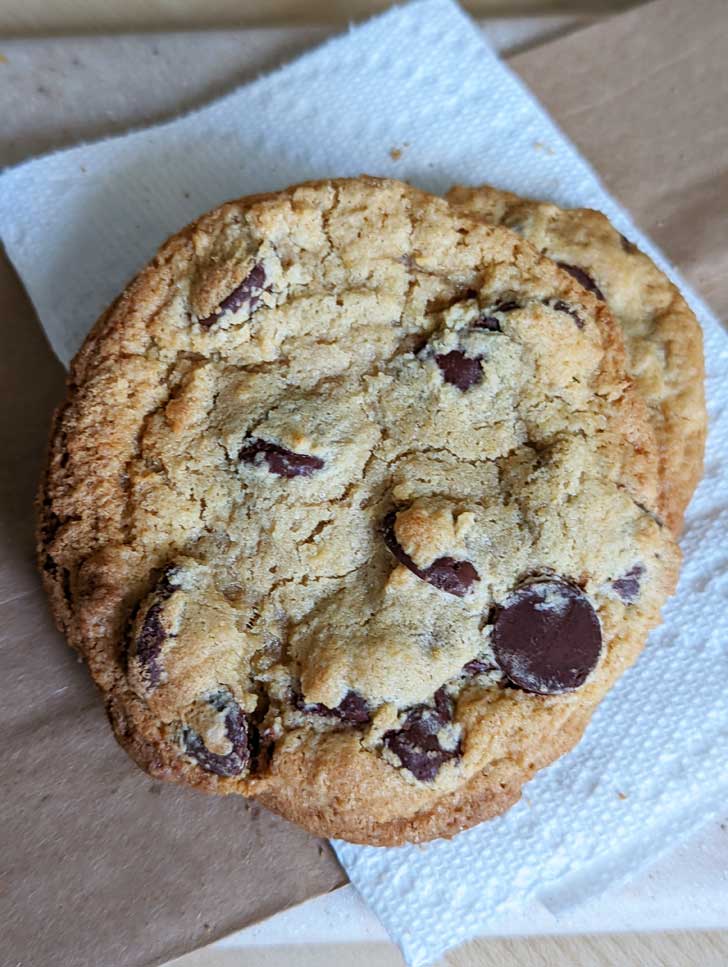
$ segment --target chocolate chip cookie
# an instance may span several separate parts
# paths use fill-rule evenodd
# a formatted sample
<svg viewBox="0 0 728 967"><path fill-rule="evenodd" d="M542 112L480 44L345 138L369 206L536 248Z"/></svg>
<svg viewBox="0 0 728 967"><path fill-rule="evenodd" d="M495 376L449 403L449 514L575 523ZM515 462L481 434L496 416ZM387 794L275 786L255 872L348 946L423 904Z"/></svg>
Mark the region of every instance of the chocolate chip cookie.
<svg viewBox="0 0 728 967"><path fill-rule="evenodd" d="M585 209L562 210L550 203L522 199L510 193L487 186L472 188L457 186L448 193L449 202L490 223L509 226L558 263L597 298L606 302L616 321L622 326L628 358L628 369L648 405L657 438L660 463L659 512L675 533L681 532L684 513L702 472L707 420L704 395L704 365L701 326L677 289L650 259L613 227L603 213Z"/></svg>
<svg viewBox="0 0 728 967"><path fill-rule="evenodd" d="M508 807L530 775L572 745L602 696L638 653L675 581L679 552L657 514L657 447L644 403L626 375L621 335L602 300L511 230L484 224L445 202L398 182L364 178L307 184L226 204L172 237L95 326L72 365L66 399L55 416L49 463L40 494L39 560L55 616L102 691L117 739L150 774L212 791L248 795L318 833L381 845L446 836Z"/></svg>

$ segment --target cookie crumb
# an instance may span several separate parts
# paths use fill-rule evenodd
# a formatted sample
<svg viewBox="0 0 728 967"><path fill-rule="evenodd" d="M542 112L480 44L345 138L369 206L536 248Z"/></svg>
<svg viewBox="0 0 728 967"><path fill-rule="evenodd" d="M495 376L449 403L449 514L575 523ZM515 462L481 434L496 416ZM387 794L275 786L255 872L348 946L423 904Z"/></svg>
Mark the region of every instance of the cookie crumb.
<svg viewBox="0 0 728 967"><path fill-rule="evenodd" d="M550 156L552 156L556 153L554 149L548 145L540 141L535 141L532 145L535 151L541 151Z"/></svg>

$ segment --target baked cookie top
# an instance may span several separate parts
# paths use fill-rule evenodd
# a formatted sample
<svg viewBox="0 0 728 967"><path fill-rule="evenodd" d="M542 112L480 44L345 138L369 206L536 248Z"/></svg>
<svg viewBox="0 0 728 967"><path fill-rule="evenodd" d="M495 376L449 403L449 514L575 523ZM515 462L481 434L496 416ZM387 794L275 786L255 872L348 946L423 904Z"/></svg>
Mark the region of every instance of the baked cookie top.
<svg viewBox="0 0 728 967"><path fill-rule="evenodd" d="M314 830L375 843L418 837L410 820L498 760L528 755L528 741L549 743L549 731L578 707L590 708L635 654L675 580L675 543L656 517L656 447L643 404L625 374L622 342L603 302L509 229L489 226L403 183L361 178L308 184L223 205L172 238L101 319L73 363L66 401L57 414L42 498L39 557L57 619L103 689L117 736L150 772L210 789L251 794ZM421 835L453 831L447 816Z"/></svg>
<svg viewBox="0 0 728 967"><path fill-rule="evenodd" d="M701 475L707 423L704 393L704 364L701 326L678 290L644 253L618 232L601 212L587 209L563 210L552 204L528 199L488 186L473 188L457 186L447 196L450 202L491 224L508 226L530 241L537 249L559 263L598 298L604 300L624 333L628 370L649 407L650 415L656 434L660 464L659 513L676 534L681 531L684 513Z"/></svg>

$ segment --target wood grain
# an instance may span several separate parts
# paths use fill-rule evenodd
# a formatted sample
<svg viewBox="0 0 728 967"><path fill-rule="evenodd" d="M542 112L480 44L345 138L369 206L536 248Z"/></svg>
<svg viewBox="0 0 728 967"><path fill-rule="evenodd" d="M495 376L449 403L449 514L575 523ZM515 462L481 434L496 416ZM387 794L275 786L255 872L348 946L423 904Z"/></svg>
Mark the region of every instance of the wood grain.
<svg viewBox="0 0 728 967"><path fill-rule="evenodd" d="M572 967L724 967L728 961L728 932L676 932L475 940L446 956L437 967ZM404 967L404 959L394 946L378 943L315 945L304 947L292 944L236 949L201 949L171 962L165 967L293 967L373 967Z"/></svg>
<svg viewBox="0 0 728 967"><path fill-rule="evenodd" d="M442 964L448 967L553 967L560 964L564 967L645 967L724 967L728 961L728 935L724 932L681 932L677 933L596 935L589 936L483 940L475 941L450 954Z"/></svg>
<svg viewBox="0 0 728 967"><path fill-rule="evenodd" d="M390 0L4 0L0 5L0 34L21 35L80 32L164 29L171 30L197 27L282 25L332 23L339 24L359 19L392 5ZM573 12L593 14L608 14L635 5L635 0L463 0L463 6L476 16L514 16Z"/></svg>

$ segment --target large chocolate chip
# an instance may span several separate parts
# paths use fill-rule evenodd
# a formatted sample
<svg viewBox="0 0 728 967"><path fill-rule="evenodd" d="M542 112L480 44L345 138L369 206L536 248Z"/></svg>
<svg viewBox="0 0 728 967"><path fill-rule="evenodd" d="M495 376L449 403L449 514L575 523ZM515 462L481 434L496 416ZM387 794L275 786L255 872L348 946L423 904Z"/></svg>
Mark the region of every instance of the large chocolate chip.
<svg viewBox="0 0 728 967"><path fill-rule="evenodd" d="M225 711L224 723L226 735L232 747L230 752L223 755L211 752L205 745L200 735L190 727L183 730L183 741L185 750L204 770L219 776L228 777L241 774L248 766L251 756L250 728L245 714L236 702L228 696L219 701L211 700L211 704L219 711Z"/></svg>
<svg viewBox="0 0 728 967"><path fill-rule="evenodd" d="M602 292L592 277L586 271L579 267L568 263L558 262L559 267L568 273L586 289L592 292L601 301L606 301Z"/></svg>
<svg viewBox="0 0 728 967"><path fill-rule="evenodd" d="M453 706L443 688L434 695L434 706L424 704L416 706L409 711L401 729L391 730L384 734L383 739L384 745L398 757L403 767L409 770L419 781L433 781L444 762L457 758L462 754L459 742L454 749L447 749L442 746L438 737L439 732L452 721Z"/></svg>
<svg viewBox="0 0 728 967"><path fill-rule="evenodd" d="M639 597L641 579L646 570L642 564L637 563L621 577L613 580L611 583L613 588L622 600L627 604L632 603Z"/></svg>
<svg viewBox="0 0 728 967"><path fill-rule="evenodd" d="M424 569L418 568L396 539L394 529L397 513L393 510L386 517L383 523L383 533L385 544L395 558L419 578L448 593L461 597L467 594L474 582L480 579L477 570L469 561L460 561L448 556L436 559L429 567Z"/></svg>
<svg viewBox="0 0 728 967"><path fill-rule="evenodd" d="M584 322L573 307L567 303L561 300L556 300L553 305L553 308L557 311L567 314L572 317L579 329L584 329Z"/></svg>
<svg viewBox="0 0 728 967"><path fill-rule="evenodd" d="M482 371L480 363L481 357L469 357L459 350L453 350L445 354L436 354L434 358L443 375L445 382L455 386L463 392L482 380Z"/></svg>
<svg viewBox="0 0 728 967"><path fill-rule="evenodd" d="M281 477L292 478L299 476L310 476L317 470L322 469L325 464L323 459L310 455L298 453L278 445L256 438L247 438L243 447L239 453L239 460L260 466L262 462L266 463L269 471Z"/></svg>
<svg viewBox="0 0 728 967"><path fill-rule="evenodd" d="M511 594L496 616L493 634L493 648L496 661L511 682L526 691L541 694L556 694L580 688L597 664L601 653L602 639L600 622L589 600L579 588L559 578L544 578L525 585Z"/></svg>
<svg viewBox="0 0 728 967"><path fill-rule="evenodd" d="M220 303L218 310L212 313L207 317L198 321L201 326L208 328L227 312L234 312L247 303L251 313L256 309L260 301L262 293L265 289L266 276L264 266L259 263L254 266L250 272L236 288Z"/></svg>
<svg viewBox="0 0 728 967"><path fill-rule="evenodd" d="M366 700L355 692L350 690L338 706L331 708L321 703L306 703L301 694L297 692L293 700L299 710L310 714L333 717L349 724L362 724L370 722L370 715L367 705Z"/></svg>

